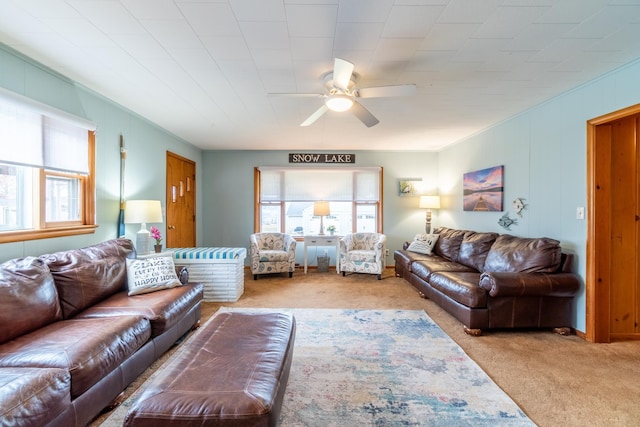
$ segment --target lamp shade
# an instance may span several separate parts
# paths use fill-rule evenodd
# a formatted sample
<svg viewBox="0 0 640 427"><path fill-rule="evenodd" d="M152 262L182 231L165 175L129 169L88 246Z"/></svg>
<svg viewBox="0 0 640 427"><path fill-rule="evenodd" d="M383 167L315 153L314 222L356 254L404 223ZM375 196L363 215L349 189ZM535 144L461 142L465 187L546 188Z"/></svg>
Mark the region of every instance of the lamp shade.
<svg viewBox="0 0 640 427"><path fill-rule="evenodd" d="M126 202L125 207L125 223L162 223L163 221L161 204L159 200L131 200Z"/></svg>
<svg viewBox="0 0 640 427"><path fill-rule="evenodd" d="M420 199L419 204L419 208L428 209L439 209L440 207L440 197L438 196L421 196Z"/></svg>
<svg viewBox="0 0 640 427"><path fill-rule="evenodd" d="M323 201L316 201L318 202L314 202L314 208L313 215L316 216L326 216L330 214L329 202Z"/></svg>

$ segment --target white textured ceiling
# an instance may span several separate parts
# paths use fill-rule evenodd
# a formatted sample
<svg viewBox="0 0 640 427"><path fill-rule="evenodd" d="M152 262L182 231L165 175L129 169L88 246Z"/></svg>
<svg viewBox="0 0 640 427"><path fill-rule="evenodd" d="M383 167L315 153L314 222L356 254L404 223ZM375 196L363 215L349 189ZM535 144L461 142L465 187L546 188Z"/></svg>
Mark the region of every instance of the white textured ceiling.
<svg viewBox="0 0 640 427"><path fill-rule="evenodd" d="M152 121L203 149L368 150L437 150L640 57L640 0L192 0L0 0L0 41ZM364 99L360 102L381 121L369 129L350 113L327 113L309 128L299 124L322 105L321 98L266 97L267 92L323 92L322 75L332 69L334 56L354 62L360 87L416 83L417 97Z"/></svg>

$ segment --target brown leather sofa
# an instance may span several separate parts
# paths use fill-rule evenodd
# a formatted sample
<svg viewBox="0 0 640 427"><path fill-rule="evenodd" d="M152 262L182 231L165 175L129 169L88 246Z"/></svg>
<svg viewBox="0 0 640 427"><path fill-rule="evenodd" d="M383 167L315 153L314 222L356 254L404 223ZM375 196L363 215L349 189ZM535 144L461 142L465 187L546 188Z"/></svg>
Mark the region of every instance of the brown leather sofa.
<svg viewBox="0 0 640 427"><path fill-rule="evenodd" d="M409 243L405 243L402 250L396 250L394 254L396 276L402 277L419 290L421 296L432 300L462 323L466 332L472 335L480 335L483 329L511 328L556 328L556 332L569 334L573 311L573 299L580 287L579 277L572 272L572 255L563 253L557 240L546 238L522 238L506 234L486 233L440 227L434 231L439 236L432 255L425 255L407 250Z"/></svg>
<svg viewBox="0 0 640 427"><path fill-rule="evenodd" d="M85 426L117 397L131 382L201 319L202 284L187 284L187 270L178 271L182 286L141 295L127 296L126 258L136 256L131 240L115 239L92 246L35 257L10 260L0 265L0 424L15 426Z"/></svg>

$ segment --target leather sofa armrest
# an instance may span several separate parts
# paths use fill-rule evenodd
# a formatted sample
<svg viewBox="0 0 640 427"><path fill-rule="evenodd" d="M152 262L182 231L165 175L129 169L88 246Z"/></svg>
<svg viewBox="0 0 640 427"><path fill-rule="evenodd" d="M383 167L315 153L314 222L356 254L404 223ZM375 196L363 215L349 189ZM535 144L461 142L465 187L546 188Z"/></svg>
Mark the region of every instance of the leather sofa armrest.
<svg viewBox="0 0 640 427"><path fill-rule="evenodd" d="M499 272L486 272L481 275L480 282L480 286L489 292L490 297L529 296L541 296L570 297L575 295L581 286L578 277L572 273L557 273L553 274L541 273L521 273Z"/></svg>
<svg viewBox="0 0 640 427"><path fill-rule="evenodd" d="M189 277L188 268L185 266L175 266L176 273L179 280L183 285L187 284L189 281Z"/></svg>

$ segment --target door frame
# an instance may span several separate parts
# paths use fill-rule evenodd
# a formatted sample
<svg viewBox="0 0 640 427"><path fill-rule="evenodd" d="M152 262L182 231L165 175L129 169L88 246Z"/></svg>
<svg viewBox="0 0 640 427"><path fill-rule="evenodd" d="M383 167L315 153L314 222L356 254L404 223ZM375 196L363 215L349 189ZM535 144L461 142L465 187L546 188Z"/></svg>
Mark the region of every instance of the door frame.
<svg viewBox="0 0 640 427"><path fill-rule="evenodd" d="M610 342L610 307L611 284L610 229L611 219L609 205L611 198L610 190L611 186L611 134L598 126L610 123L623 118L640 114L640 103L632 106L588 120L587 125L587 209L586 296L586 328L585 337L588 341L600 343Z"/></svg>

